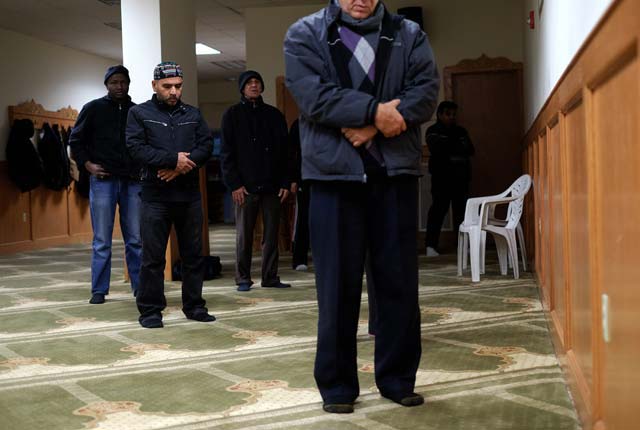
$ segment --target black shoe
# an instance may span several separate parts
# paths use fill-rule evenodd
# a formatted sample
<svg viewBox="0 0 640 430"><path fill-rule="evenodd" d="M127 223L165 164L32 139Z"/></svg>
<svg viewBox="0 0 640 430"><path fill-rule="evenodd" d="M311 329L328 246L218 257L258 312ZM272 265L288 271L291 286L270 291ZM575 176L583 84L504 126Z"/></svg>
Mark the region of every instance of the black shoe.
<svg viewBox="0 0 640 430"><path fill-rule="evenodd" d="M291 288L291 284L281 283L283 282L277 282L277 283L270 285L262 285L263 288Z"/></svg>
<svg viewBox="0 0 640 430"><path fill-rule="evenodd" d="M94 293L89 301L90 304L103 304L105 301L105 295L100 293Z"/></svg>
<svg viewBox="0 0 640 430"><path fill-rule="evenodd" d="M354 408L353 404L349 403L323 403L323 409L325 412L332 413L341 414L352 413L354 412Z"/></svg>
<svg viewBox="0 0 640 430"><path fill-rule="evenodd" d="M394 402L406 407L411 407L420 405L424 403L424 397L421 395L413 392L411 393L398 394L392 393L381 393L382 397L384 397Z"/></svg>
<svg viewBox="0 0 640 430"><path fill-rule="evenodd" d="M209 314L205 311L201 311L185 316L189 319L201 322L212 322L216 320L215 316Z"/></svg>
<svg viewBox="0 0 640 430"><path fill-rule="evenodd" d="M162 316L158 314L154 314L144 317L140 317L139 320L140 325L145 328L161 328L163 327Z"/></svg>

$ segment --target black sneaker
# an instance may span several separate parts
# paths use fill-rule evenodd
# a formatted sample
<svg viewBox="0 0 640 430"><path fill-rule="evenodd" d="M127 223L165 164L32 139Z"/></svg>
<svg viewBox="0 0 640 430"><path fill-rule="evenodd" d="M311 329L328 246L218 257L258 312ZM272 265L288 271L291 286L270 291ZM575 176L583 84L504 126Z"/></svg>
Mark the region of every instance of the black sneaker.
<svg viewBox="0 0 640 430"><path fill-rule="evenodd" d="M352 413L354 412L354 408L353 404L349 403L323 403L323 409L325 412L332 413L341 414Z"/></svg>
<svg viewBox="0 0 640 430"><path fill-rule="evenodd" d="M291 284L281 283L283 282L277 282L277 283L270 285L262 285L263 288L291 288Z"/></svg>
<svg viewBox="0 0 640 430"><path fill-rule="evenodd" d="M394 402L406 407L411 407L421 405L424 403L424 397L421 395L413 392L411 393L398 394L392 393L381 393L382 397L384 397Z"/></svg>
<svg viewBox="0 0 640 430"><path fill-rule="evenodd" d="M89 301L90 304L103 304L105 301L105 295L100 293L94 293Z"/></svg>
<svg viewBox="0 0 640 430"><path fill-rule="evenodd" d="M216 320L215 316L211 315L205 311L204 310L202 311L193 313L193 314L185 316L189 319L201 322L212 322Z"/></svg>
<svg viewBox="0 0 640 430"><path fill-rule="evenodd" d="M163 327L162 316L157 314L153 314L145 317L140 317L139 320L140 325L145 328L161 328Z"/></svg>

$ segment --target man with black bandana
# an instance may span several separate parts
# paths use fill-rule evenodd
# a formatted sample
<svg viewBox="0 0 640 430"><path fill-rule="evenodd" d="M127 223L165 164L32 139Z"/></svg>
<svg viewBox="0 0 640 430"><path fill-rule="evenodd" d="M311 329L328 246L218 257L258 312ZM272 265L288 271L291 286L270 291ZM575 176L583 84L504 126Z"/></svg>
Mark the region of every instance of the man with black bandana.
<svg viewBox="0 0 640 430"><path fill-rule="evenodd" d="M202 253L202 230L203 220L198 171L211 156L213 144L210 131L199 110L182 102L183 75L182 68L174 62L162 62L155 67L152 87L155 93L151 99L131 109L127 121L127 147L132 157L143 165L141 233L143 245L142 263L139 290L135 301L140 312L139 323L146 328L163 328L162 312L166 306L164 283L165 254L172 225L175 227L182 266L182 294L183 312L188 319L204 322L213 322L215 317L209 314L202 296L204 272Z"/></svg>
<svg viewBox="0 0 640 430"><path fill-rule="evenodd" d="M430 119L435 107L439 86L437 70L427 37L416 24L390 12L377 0L335 0L320 11L301 19L290 27L285 38L286 84L301 110L300 133L302 153L302 179L311 182L310 229L319 308L318 339L314 375L324 402L323 409L331 413L351 413L359 391L356 340L365 257L369 258L377 314L375 324L375 370L376 384L382 396L404 406L415 406L424 403L423 396L414 392L416 375L421 356L420 313L418 302L417 229L418 176L422 175L420 125Z"/></svg>

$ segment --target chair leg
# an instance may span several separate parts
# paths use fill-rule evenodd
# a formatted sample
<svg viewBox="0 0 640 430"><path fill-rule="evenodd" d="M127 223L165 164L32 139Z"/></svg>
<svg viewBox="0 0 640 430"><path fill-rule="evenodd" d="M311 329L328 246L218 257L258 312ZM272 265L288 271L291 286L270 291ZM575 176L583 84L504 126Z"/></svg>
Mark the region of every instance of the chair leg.
<svg viewBox="0 0 640 430"><path fill-rule="evenodd" d="M468 265L469 242L469 233L467 233L463 235L463 255L462 266L463 270L467 269Z"/></svg>
<svg viewBox="0 0 640 430"><path fill-rule="evenodd" d="M516 238L515 231L511 230L506 238L507 243L510 257L513 262L513 269L514 279L519 279L519 265Z"/></svg>
<svg viewBox="0 0 640 430"><path fill-rule="evenodd" d="M509 252L507 243L506 239L502 236L495 233L493 236L495 240L501 274L506 276L508 269L508 256Z"/></svg>
<svg viewBox="0 0 640 430"><path fill-rule="evenodd" d="M485 264L486 248L486 242L487 232L483 230L481 232L480 259L480 272L481 274L485 274L486 262Z"/></svg>
<svg viewBox="0 0 640 430"><path fill-rule="evenodd" d="M480 242L480 229L476 228L472 228L469 233L470 257L472 277L472 282L479 282L480 280Z"/></svg>
<svg viewBox="0 0 640 430"><path fill-rule="evenodd" d="M463 232L459 232L458 236L457 259L457 276L462 276L462 269L463 253L466 253L466 249L464 247L464 239L465 233Z"/></svg>
<svg viewBox="0 0 640 430"><path fill-rule="evenodd" d="M522 227L520 223L518 223L516 230L518 238L518 242L520 247L520 251L522 256L523 270L523 271L527 271L527 257L526 246Z"/></svg>

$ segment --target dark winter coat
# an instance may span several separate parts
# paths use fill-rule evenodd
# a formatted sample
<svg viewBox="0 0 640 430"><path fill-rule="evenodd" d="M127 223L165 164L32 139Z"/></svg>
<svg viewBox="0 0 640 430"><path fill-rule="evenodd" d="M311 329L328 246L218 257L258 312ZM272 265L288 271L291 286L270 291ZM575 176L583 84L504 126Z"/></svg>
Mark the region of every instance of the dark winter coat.
<svg viewBox="0 0 640 430"><path fill-rule="evenodd" d="M432 175L464 181L471 181L471 162L470 157L476 152L466 130L462 127L455 125L448 127L438 121L437 123L429 127L426 132L426 142L428 146L430 154L429 163L429 171Z"/></svg>
<svg viewBox="0 0 640 430"><path fill-rule="evenodd" d="M129 98L124 102L119 103L107 96L88 102L82 109L72 130L69 140L73 157L79 168L83 168L87 161L101 165L106 171L113 175L139 179L141 166L133 161L126 149L125 140L125 134L128 111L134 104Z"/></svg>
<svg viewBox="0 0 640 430"><path fill-rule="evenodd" d="M300 128L302 152L302 179L362 181L366 180L364 165L359 153L341 133L341 127L363 127L372 124L378 103L387 102L396 98L401 100L398 110L406 122L407 130L396 137L386 138L379 133L374 139L382 155L388 176L407 174L421 175L421 136L420 125L430 118L435 108L439 87L439 82L436 64L427 38L416 23L385 11L380 34L390 34L379 42L389 45L387 70L376 71L376 79L380 79L374 95L346 87L342 84L331 54L331 44L338 42L329 40L341 12L341 8L332 2L320 11L299 20L290 27L285 38L284 47L286 71L286 84L301 111Z"/></svg>
<svg viewBox="0 0 640 430"><path fill-rule="evenodd" d="M190 152L189 158L196 163L198 168L203 166L211 156L213 148L213 142L210 130L198 109L180 101L174 108L159 101L154 94L152 99L131 108L128 115L126 134L126 144L132 158L143 165L142 199L146 201L191 201L200 198L199 185L199 173L197 168L167 183L156 176L161 169L175 169L179 152Z"/></svg>
<svg viewBox="0 0 640 430"><path fill-rule="evenodd" d="M264 103L261 98L254 104L243 98L241 102L229 108L224 114L222 120L221 166L225 183L233 191L243 186L251 193L277 193L280 188L288 189L290 185L288 139L287 127L285 119L282 113L274 107Z"/></svg>
<svg viewBox="0 0 640 430"><path fill-rule="evenodd" d="M37 188L42 182L44 174L42 164L36 149L30 139L34 134L34 126L32 121L27 119L14 121L10 131L9 138L6 148L6 157L8 165L8 175L12 182L17 185L22 192L26 192Z"/></svg>

